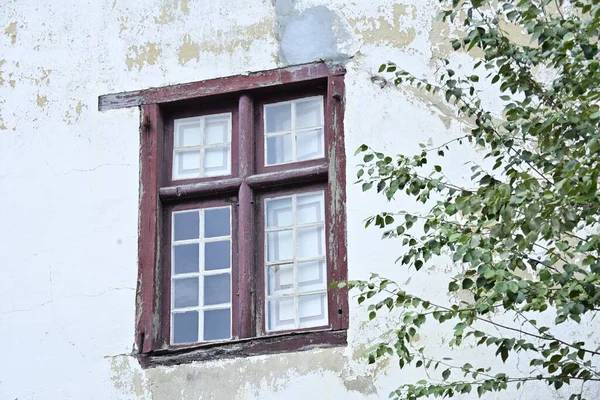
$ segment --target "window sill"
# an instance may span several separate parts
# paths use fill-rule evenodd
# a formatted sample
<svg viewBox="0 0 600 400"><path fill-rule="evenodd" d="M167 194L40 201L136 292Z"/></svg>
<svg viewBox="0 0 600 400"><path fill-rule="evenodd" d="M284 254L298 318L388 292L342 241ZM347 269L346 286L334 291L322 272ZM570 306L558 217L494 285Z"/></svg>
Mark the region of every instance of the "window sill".
<svg viewBox="0 0 600 400"><path fill-rule="evenodd" d="M190 348L171 350L158 350L138 355L142 367L146 368L184 364L196 361L205 361L262 355L311 350L317 348L327 348L345 346L347 342L347 330L332 331L326 330L324 331L316 331L265 336L255 338L241 339L233 341L206 344Z"/></svg>

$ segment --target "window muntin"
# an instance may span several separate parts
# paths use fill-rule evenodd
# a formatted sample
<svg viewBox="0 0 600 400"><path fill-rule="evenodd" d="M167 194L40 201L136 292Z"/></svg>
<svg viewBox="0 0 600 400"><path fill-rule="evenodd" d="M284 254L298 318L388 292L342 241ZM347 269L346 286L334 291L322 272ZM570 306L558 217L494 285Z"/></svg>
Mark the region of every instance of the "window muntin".
<svg viewBox="0 0 600 400"><path fill-rule="evenodd" d="M172 180L179 180L230 175L231 171L232 118L232 113L222 113L186 118L174 119L173 152L173 169Z"/></svg>
<svg viewBox="0 0 600 400"><path fill-rule="evenodd" d="M263 108L264 118L264 160L265 166L278 165L321 158L325 157L324 150L324 113L323 96L314 96L276 103L265 104Z"/></svg>
<svg viewBox="0 0 600 400"><path fill-rule="evenodd" d="M231 270L232 254L231 250L232 238L231 206L225 206L172 212L171 271L171 322L170 343L174 345L189 344L208 341L225 340L232 338L231 329L232 304L231 295L232 289Z"/></svg>
<svg viewBox="0 0 600 400"><path fill-rule="evenodd" d="M265 227L264 237L265 255L265 293L266 331L270 332L324 326L328 325L328 314L325 233L324 191L320 191L265 198L264 203Z"/></svg>

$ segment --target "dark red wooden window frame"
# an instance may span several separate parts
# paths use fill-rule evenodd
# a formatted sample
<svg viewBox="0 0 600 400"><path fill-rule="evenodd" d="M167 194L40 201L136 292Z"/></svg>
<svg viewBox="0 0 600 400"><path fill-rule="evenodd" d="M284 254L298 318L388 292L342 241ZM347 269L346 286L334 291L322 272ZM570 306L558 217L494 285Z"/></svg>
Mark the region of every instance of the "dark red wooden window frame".
<svg viewBox="0 0 600 400"><path fill-rule="evenodd" d="M256 251L256 246L263 247L262 200L266 194L276 194L293 191L300 192L315 185L325 188L327 260L327 283L347 279L345 189L345 153L343 127L344 99L344 68L338 65L317 63L262 72L137 91L99 96L99 111L140 105L140 205L138 251L139 266L136 305L136 345L139 357L144 366L177 364L190 361L294 351L318 347L345 345L348 325L348 305L347 290L335 288L328 291L329 327L272 333L266 333L264 327L264 289L260 286L264 278L264 264L261 251ZM165 258L170 254L170 212L175 208L201 208L216 201L232 204L232 218L237 219L237 224L232 224L232 301L233 340L225 342L210 342L189 346L169 346L170 305L163 298L170 288L170 277ZM274 166L264 166L263 153L262 111L258 108L264 104L308 96L322 93L324 101L325 158ZM172 121L176 118L232 111L232 170L230 176L172 181Z"/></svg>

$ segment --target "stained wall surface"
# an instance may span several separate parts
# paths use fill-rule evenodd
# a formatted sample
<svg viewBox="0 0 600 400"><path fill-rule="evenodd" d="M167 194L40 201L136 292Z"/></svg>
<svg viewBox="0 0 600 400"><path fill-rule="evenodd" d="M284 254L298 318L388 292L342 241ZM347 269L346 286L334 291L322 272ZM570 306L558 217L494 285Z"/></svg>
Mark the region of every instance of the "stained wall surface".
<svg viewBox="0 0 600 400"><path fill-rule="evenodd" d="M132 355L134 338L139 172L139 113L138 108L97 112L97 98L103 94L227 76L320 60L333 60L346 65L346 117L348 261L350 279L366 278L373 270L396 280L418 295L426 291L442 301L450 300L443 278L457 269L446 257L435 260L421 273L413 273L393 264L401 249L397 242L380 240L380 231L363 229L363 219L378 211L416 208L408 199L398 198L392 205L354 185L356 158L353 151L364 142L389 154L418 151L420 142L439 145L462 133L465 126L444 103L411 90L382 86L372 81L380 64L390 59L417 75L433 77L437 59L448 56L467 69L469 54L453 54L445 42L449 29L436 22L437 0L50 0L3 0L0 6L0 341L3 348L0 364L0 399L303 399L308 398L383 399L400 384L422 379L420 370L399 370L395 358L369 366L362 355L378 336L394 327L398 315L384 315L369 323L365 309L352 299L348 347L143 369ZM479 349L444 350L444 331L434 326L418 340L432 355L452 356L458 365L477 358L483 366L499 364L493 353L484 356ZM458 183L471 173L465 161L479 157L477 149L465 149L453 159L439 161ZM547 387L532 385L488 398L558 399L562 397ZM586 328L592 341L599 328L590 325L564 327L560 334L565 337ZM516 358L509 360L509 372L528 373L528 361ZM598 386L589 385L590 398L600 398ZM493 108L493 89L483 95Z"/></svg>

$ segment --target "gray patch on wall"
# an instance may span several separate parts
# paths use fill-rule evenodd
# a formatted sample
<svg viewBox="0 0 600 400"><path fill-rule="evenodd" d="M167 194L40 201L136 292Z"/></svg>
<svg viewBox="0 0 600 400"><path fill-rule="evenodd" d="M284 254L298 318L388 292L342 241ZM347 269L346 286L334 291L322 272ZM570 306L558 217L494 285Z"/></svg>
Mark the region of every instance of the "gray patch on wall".
<svg viewBox="0 0 600 400"><path fill-rule="evenodd" d="M349 25L336 13L324 6L317 6L298 12L294 7L294 0L272 0L275 9L277 25L276 37L279 43L279 57L282 65L289 65L305 63L320 60L327 60L340 61L350 57L340 48L351 39Z"/></svg>

